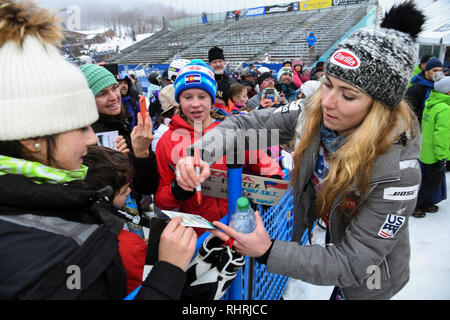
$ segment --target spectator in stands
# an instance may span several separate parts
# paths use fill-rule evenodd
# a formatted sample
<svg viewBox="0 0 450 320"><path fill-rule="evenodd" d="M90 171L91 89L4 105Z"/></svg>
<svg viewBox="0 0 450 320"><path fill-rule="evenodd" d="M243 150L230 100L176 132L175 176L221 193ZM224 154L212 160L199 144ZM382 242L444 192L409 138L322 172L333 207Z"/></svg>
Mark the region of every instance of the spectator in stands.
<svg viewBox="0 0 450 320"><path fill-rule="evenodd" d="M301 85L310 79L309 77L303 74L303 64L302 60L298 59L294 59L292 62L294 78L293 77L293 81L298 90L301 86Z"/></svg>
<svg viewBox="0 0 450 320"><path fill-rule="evenodd" d="M57 45L63 37L58 17L30 2L7 1L2 1L0 12L2 19L2 36L0 40L0 57L3 75L9 79L0 83L0 92L9 92L8 96L0 95L0 205L2 214L0 218L0 254L2 258L0 299L43 300L73 300L77 299L98 300L102 299L121 300L126 296L126 277L119 251L115 229L110 223L110 215L104 215L95 202L105 195L94 190L84 188L82 184L88 171L82 160L87 151L88 146L96 144L97 138L89 124L99 119L94 96L79 68L66 61L61 55ZM181 234L189 230L181 225L181 219L170 222L160 245L160 261L155 265L143 285L138 297L144 299L179 299L186 279L185 272L195 249L195 234L190 230L190 237L179 242ZM17 61L13 68L5 68L4 62ZM36 114L41 118L36 121Z"/></svg>
<svg viewBox="0 0 450 320"><path fill-rule="evenodd" d="M241 12L240 10L237 10L234 12L235 16L235 20L236 22L239 21L240 16Z"/></svg>
<svg viewBox="0 0 450 320"><path fill-rule="evenodd" d="M411 82L413 77L422 72L425 68L428 61L432 56L428 54L425 55L421 57L420 62L418 65L417 64L413 71L409 85L410 88L412 86L412 82Z"/></svg>
<svg viewBox="0 0 450 320"><path fill-rule="evenodd" d="M420 218L425 217L426 212L435 212L439 209L435 204L447 197L441 196L437 199L433 196L440 193L439 188L446 188L445 178L446 164L450 156L450 76L445 77L441 72L441 79L436 81L429 97L425 103L422 120L422 147L420 157L422 172L422 180L415 212L412 216Z"/></svg>
<svg viewBox="0 0 450 320"><path fill-rule="evenodd" d="M307 40L309 55L311 59L316 59L315 50L315 45L317 41L317 39L315 35L314 36L314 32L310 32L309 36L308 36Z"/></svg>
<svg viewBox="0 0 450 320"><path fill-rule="evenodd" d="M136 91L138 94L139 95L143 95L143 90L142 85L140 81L136 76L135 74L131 73L130 76L130 78L132 82L132 89Z"/></svg>
<svg viewBox="0 0 450 320"><path fill-rule="evenodd" d="M280 96L281 98L281 92L285 98L286 101L283 103L283 98L280 104L286 104L295 100L296 98L296 88L294 83L293 82L293 76L294 74L291 67L285 66L280 69L277 76L277 79L279 83L279 88L281 89Z"/></svg>
<svg viewBox="0 0 450 320"><path fill-rule="evenodd" d="M175 100L180 104L179 114L173 117L168 130L159 140L156 150L160 180L158 190L155 195L155 203L158 208L171 210L177 208L182 212L199 214L210 221L219 220L228 213L227 199L218 199L204 195L200 205L194 196L196 190L186 190L176 182L176 176L180 174L171 169L175 167L179 160L186 157L185 150L194 140L217 126L224 117L219 116L211 109L216 98L216 85L212 71L202 60L192 60L180 73L174 84L175 94ZM255 172L268 176L282 176L282 170L266 154L262 154L263 158L255 164L248 167ZM215 169L226 170L226 161L225 157L211 166ZM250 153L246 153L246 157L250 157ZM202 131L197 133L193 130ZM199 229L199 233L204 232ZM191 70L192 65L195 69Z"/></svg>
<svg viewBox="0 0 450 320"><path fill-rule="evenodd" d="M241 79L240 83L248 88L247 90L247 94L249 99L253 97L256 93L256 89L255 88L256 84L256 80L258 76L257 72L253 69L250 69L249 67L245 67L247 68L244 68L241 74Z"/></svg>
<svg viewBox="0 0 450 320"><path fill-rule="evenodd" d="M427 63L424 70L415 76L411 80L412 86L407 90L406 97L409 101L420 123L421 123L422 119L422 114L424 109L425 103L434 87L434 82L433 77L436 72L442 72L442 62L437 58L432 57Z"/></svg>
<svg viewBox="0 0 450 320"><path fill-rule="evenodd" d="M259 88L259 92L254 96L247 102L247 107L252 109L256 109L260 106L264 108L272 107L276 107L280 104L280 99L275 95L274 100L266 99L265 92L266 89L269 88L275 89L275 80L271 72L264 72L258 77L257 84Z"/></svg>
<svg viewBox="0 0 450 320"><path fill-rule="evenodd" d="M409 2L404 2L388 10L380 26L359 29L338 44L326 61L326 75L319 94L314 95L304 116L298 108L283 108L252 111L248 115L229 118L187 149L188 154L194 146L210 162L226 153L232 153L235 146L233 132L241 132L249 128L255 129L266 138L269 133L258 129L278 130L281 144L292 140L298 122L302 124L302 136L295 152L292 176L294 211L292 232L293 242L271 240L258 214L256 229L250 234L237 233L230 227L218 222L213 224L226 232L212 231L224 241L234 238L234 247L238 253L257 258L258 262L267 265L268 272L281 274L319 285L336 286L331 299L390 299L408 283L410 254L408 218L414 212L420 181L419 159L421 134L414 115L404 98L417 51L417 39L426 17ZM311 232L315 219L327 217L333 245L302 246L298 244L305 230ZM190 188L209 175L207 166L202 167L200 178L195 177L192 159L185 159L176 166L182 172L177 182ZM346 53L361 63L357 69L349 69L342 53ZM375 265L377 285L371 282ZM226 141L221 148L217 148L217 140Z"/></svg>
<svg viewBox="0 0 450 320"><path fill-rule="evenodd" d="M159 94L159 99L161 104L162 112L157 121L157 128L154 134L154 139L152 142L152 150L156 151L157 144L161 136L169 129L169 125L172 117L177 113L179 105L175 100L173 84L169 84L162 89Z"/></svg>

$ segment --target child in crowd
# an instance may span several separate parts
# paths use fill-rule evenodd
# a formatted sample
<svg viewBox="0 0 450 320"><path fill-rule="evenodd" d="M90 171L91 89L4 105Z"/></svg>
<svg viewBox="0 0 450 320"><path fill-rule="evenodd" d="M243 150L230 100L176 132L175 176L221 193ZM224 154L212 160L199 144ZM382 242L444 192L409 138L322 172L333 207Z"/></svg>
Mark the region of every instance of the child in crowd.
<svg viewBox="0 0 450 320"><path fill-rule="evenodd" d="M89 168L84 183L88 189L93 189L97 190L107 186L111 186L113 190L113 195L112 204L114 208L120 209L124 206L126 198L130 192L130 182L134 173L134 169L129 158L124 154L113 149L99 146L93 146L88 148L88 153L83 159L84 164ZM122 228L118 236L119 244L119 251L127 276L127 281L126 285L128 294L141 284L146 255L147 245L145 241L137 234ZM123 224L125 227L125 220Z"/></svg>
<svg viewBox="0 0 450 320"><path fill-rule="evenodd" d="M186 191L176 183L176 177L180 173L173 170L180 159L186 157L185 150L193 141L220 124L222 119L213 109L217 88L213 73L210 67L200 60L193 60L181 70L174 83L175 93L175 99L179 104L179 115L175 115L172 119L168 129L160 139L156 151L160 183L154 199L157 207L161 209L172 210L176 208L183 212L198 214L210 221L219 220L228 213L228 204L227 200L204 195L200 204L194 196L196 190ZM246 166L252 171L267 176L276 176L281 177L283 174L280 167L266 154L262 152L245 152L245 164L252 163ZM227 170L225 157L212 165L212 169ZM202 230L197 230L200 235Z"/></svg>
<svg viewBox="0 0 450 320"><path fill-rule="evenodd" d="M229 95L231 98L233 105L233 114L239 113L241 109L246 107L246 104L248 100L248 96L247 92L249 88L239 83L235 83L230 86L229 93Z"/></svg>

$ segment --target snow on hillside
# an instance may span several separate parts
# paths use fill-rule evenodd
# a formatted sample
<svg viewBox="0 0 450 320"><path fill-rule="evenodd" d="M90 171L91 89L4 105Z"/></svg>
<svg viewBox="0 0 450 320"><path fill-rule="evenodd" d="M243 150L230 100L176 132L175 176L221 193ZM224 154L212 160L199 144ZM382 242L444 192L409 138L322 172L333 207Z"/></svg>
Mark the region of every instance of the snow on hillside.
<svg viewBox="0 0 450 320"><path fill-rule="evenodd" d="M440 210L435 213L427 213L425 218L409 217L409 227L411 248L410 271L410 280L406 285L397 295L393 297L393 300L445 300L450 299L450 244L450 198L437 204ZM290 279L284 295L284 299L289 300L328 300L334 287L312 285L295 279ZM313 233L313 244L324 244L325 233L321 228L316 227ZM447 190L450 190L450 172L446 172Z"/></svg>
<svg viewBox="0 0 450 320"><path fill-rule="evenodd" d="M97 52L110 51L115 51L117 47L118 46L119 46L119 50L123 50L134 44L143 40L153 35L155 33L147 33L145 34L140 34L136 35L136 41L133 41L131 37L114 37L111 39L107 38L106 42L105 43L95 44L91 45L91 49L96 49Z"/></svg>

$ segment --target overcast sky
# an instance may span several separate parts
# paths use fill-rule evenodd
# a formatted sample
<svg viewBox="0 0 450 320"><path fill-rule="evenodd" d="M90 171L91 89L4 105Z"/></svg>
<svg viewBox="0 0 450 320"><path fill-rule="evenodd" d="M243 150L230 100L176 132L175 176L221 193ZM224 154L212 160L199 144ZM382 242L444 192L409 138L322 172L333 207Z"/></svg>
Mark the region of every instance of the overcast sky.
<svg viewBox="0 0 450 320"><path fill-rule="evenodd" d="M208 13L217 12L222 12L236 9L249 8L267 5L289 3L289 1L283 0L213 0L163 0L165 1L157 0L128 0L124 1L120 0L96 0L95 2L100 14L102 6L106 6L109 4L119 5L124 7L131 6L135 7L143 3L161 3L165 5L174 7L178 9L183 9L187 12L192 13L199 13L204 11ZM63 8L69 5L78 5L82 6L92 4L93 0L38 0L41 6L48 8Z"/></svg>
<svg viewBox="0 0 450 320"><path fill-rule="evenodd" d="M125 0L97 0L94 2L91 0L37 0L43 7L52 8L63 8L68 6L66 5L83 5L95 3L96 7L101 13L101 8L110 4L135 7L143 3L160 3L180 9L183 9L190 13L195 13L204 11L209 13L216 12L222 12L236 9L249 8L268 5L288 3L291 1L281 0L163 0ZM399 0L378 0L383 8L391 6L389 5Z"/></svg>

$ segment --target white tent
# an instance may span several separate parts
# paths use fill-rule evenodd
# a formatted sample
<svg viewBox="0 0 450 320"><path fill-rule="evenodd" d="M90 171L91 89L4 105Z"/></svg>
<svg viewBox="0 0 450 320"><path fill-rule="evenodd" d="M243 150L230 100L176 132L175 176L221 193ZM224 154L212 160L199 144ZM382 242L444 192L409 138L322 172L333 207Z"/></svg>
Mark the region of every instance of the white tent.
<svg viewBox="0 0 450 320"><path fill-rule="evenodd" d="M420 2L416 2L420 8L424 11L427 17L427 21L424 26L424 30L419 36L419 42L423 44L440 45L450 45L450 0L420 0Z"/></svg>

